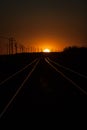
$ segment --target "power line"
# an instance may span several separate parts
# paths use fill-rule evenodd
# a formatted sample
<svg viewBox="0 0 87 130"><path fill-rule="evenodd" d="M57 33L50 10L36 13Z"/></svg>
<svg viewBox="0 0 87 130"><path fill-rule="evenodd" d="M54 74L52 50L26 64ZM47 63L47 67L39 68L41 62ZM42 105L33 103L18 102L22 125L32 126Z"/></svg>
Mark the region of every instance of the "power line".
<svg viewBox="0 0 87 130"><path fill-rule="evenodd" d="M10 37L0 36L0 39L3 39L8 40L7 50L7 54L12 55L10 54L15 54L16 53L17 55L18 51L20 53L27 52L29 50L26 50L24 46L22 44L18 44L14 38L12 37Z"/></svg>

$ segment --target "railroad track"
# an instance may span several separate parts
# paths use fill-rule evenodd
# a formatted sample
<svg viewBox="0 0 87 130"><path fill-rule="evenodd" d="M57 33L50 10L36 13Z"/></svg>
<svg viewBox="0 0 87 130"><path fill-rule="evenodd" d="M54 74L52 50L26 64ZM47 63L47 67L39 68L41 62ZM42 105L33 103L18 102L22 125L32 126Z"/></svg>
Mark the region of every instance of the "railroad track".
<svg viewBox="0 0 87 130"><path fill-rule="evenodd" d="M2 118L6 112L9 113L8 111L10 107L13 103L15 107L19 109L17 110L16 108L16 112L19 113L20 109L24 107L25 105L25 112L27 107L28 107L27 104L41 104L45 103L49 104L50 103L54 104L57 103L58 96L74 96L87 95L86 86L84 87L82 87L82 81L86 83L86 81L87 77L79 73L59 64L48 58L42 58L44 57L36 59L17 72L6 79L0 83L0 118ZM24 109L22 112L23 113ZM13 107L12 109L14 109Z"/></svg>
<svg viewBox="0 0 87 130"><path fill-rule="evenodd" d="M58 73L64 78L72 84L75 86L73 87L75 87L84 94L87 95L87 76L73 70L58 63L54 61L49 58L45 58L45 61Z"/></svg>
<svg viewBox="0 0 87 130"><path fill-rule="evenodd" d="M15 73L4 80L0 83L0 91L1 89L0 94L0 106L1 104L0 109L1 114L0 112L0 118L2 117L7 110L8 108L14 100L18 94L21 90L24 85L26 84L27 80L28 80L35 69L39 62L39 59L36 59L24 67L20 70ZM6 100L5 98L6 96Z"/></svg>

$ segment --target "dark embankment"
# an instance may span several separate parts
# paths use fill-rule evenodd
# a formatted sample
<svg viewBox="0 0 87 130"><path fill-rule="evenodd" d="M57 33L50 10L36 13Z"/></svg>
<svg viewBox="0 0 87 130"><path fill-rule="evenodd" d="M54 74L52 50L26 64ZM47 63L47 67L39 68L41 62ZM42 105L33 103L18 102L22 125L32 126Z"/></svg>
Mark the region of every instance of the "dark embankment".
<svg viewBox="0 0 87 130"><path fill-rule="evenodd" d="M87 75L87 60L86 62L87 54L87 48L83 47L80 48L76 47L67 47L69 48L65 48L65 50L63 52L50 54L49 57L53 60L63 65L72 69L81 73L85 75Z"/></svg>

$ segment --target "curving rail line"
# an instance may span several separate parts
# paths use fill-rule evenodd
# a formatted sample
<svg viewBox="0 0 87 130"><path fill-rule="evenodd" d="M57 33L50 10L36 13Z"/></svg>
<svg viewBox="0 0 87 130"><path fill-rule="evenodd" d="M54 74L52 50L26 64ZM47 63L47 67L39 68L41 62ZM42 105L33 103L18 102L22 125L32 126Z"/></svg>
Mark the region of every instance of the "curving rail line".
<svg viewBox="0 0 87 130"><path fill-rule="evenodd" d="M37 66L40 60L41 59L35 59L35 60L22 69L8 78L8 79L3 82L4 83L9 80L14 76L15 76L19 73L26 69L32 64L35 62L34 66L33 67L27 76L21 84L15 93L6 105L3 110L0 114L0 118L2 118L2 117L7 110L8 108L12 103L20 91L27 81L31 76L32 72L33 73Z"/></svg>
<svg viewBox="0 0 87 130"><path fill-rule="evenodd" d="M60 64L54 61L49 58L45 58L48 60L52 63L53 63L58 66L62 68L71 72L78 75L79 76L84 78L87 79L87 76L75 71L76 70L73 70Z"/></svg>
<svg viewBox="0 0 87 130"><path fill-rule="evenodd" d="M45 58L45 61L57 72L64 78L70 82L71 83L84 94L87 95L87 92L78 85L71 79L58 69L53 65L53 63L65 69L66 70L68 70L76 74L77 74L82 77L86 78L87 77L83 75L78 73L79 72L72 71L72 70L61 65L53 61L48 58Z"/></svg>
<svg viewBox="0 0 87 130"><path fill-rule="evenodd" d="M20 70L10 76L1 82L0 81L0 86L7 82L7 81L11 79L17 75L22 72L30 66L38 60L36 59L24 67Z"/></svg>
<svg viewBox="0 0 87 130"><path fill-rule="evenodd" d="M13 77L16 78L16 76L22 72L23 72L23 75L27 70L28 72L28 73L26 77L22 82L21 80L21 84L14 93L13 96L11 96L10 100L6 103L7 104L3 106L5 106L3 110L2 110L0 114L0 118L2 118L5 113L8 109L11 104L12 104L14 100L17 96L26 83L28 81L32 74L35 70L38 65L38 68L41 67L37 64L39 64L40 60L38 57L37 59L36 59L29 64L24 67L23 68L12 75L10 76L6 79L0 83L0 87L1 86L6 83L6 82L11 80ZM67 76L65 75L67 74L63 73L64 72L60 70L63 69L66 70L64 71L68 73L69 71L74 74L86 79L87 79L87 76L81 74L73 70L71 70L71 69L59 64L52 60L48 58L44 58L45 61L43 61L47 63L45 64L48 64L51 68L55 70L54 73L55 71L61 75L61 77L68 81L70 83L78 90L85 95L87 95L87 92L83 89L75 82L69 77ZM28 69L31 65L32 67L33 68L28 71ZM37 70L36 72L38 72L38 69ZM42 69L44 66L43 64L43 66ZM42 65L41 63L40 65ZM60 67L61 69L59 69ZM35 74L34 76L36 76Z"/></svg>

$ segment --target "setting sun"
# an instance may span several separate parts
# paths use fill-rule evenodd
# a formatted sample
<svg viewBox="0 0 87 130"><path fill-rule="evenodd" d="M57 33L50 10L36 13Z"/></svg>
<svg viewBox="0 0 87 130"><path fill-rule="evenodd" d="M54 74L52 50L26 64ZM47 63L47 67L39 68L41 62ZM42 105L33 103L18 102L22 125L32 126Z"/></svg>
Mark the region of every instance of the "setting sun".
<svg viewBox="0 0 87 130"><path fill-rule="evenodd" d="M44 49L43 52L45 52L49 53L50 51L50 49Z"/></svg>

